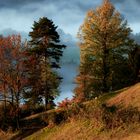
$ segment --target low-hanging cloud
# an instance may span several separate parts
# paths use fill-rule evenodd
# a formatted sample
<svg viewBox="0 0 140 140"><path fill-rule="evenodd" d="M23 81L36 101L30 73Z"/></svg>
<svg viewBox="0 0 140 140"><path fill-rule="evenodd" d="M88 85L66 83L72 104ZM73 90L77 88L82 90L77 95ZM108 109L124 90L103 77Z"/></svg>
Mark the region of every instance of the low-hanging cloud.
<svg viewBox="0 0 140 140"><path fill-rule="evenodd" d="M61 77L63 77L62 84L61 82L60 88L60 92L61 92L59 97L54 101L57 102L58 102L67 97L70 98L73 96L73 90L75 86L74 79L78 73L78 67L80 62L79 53L79 49L77 45L77 41L73 36L69 34L64 32L61 28L57 29L57 30L60 36L60 40L61 44L65 44L67 46L64 50L63 55L60 62L61 67L58 71ZM9 28L1 31L0 30L0 34L6 36L14 34L19 34L19 32L10 28ZM20 33L23 39L27 38L29 40L28 34L22 31Z"/></svg>

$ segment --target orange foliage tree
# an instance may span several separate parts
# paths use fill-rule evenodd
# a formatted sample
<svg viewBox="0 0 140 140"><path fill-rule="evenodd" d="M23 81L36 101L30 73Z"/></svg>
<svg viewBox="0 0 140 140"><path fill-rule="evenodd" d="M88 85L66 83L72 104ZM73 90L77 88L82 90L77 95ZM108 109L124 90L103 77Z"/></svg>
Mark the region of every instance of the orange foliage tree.
<svg viewBox="0 0 140 140"><path fill-rule="evenodd" d="M120 73L121 73L122 70L115 68L119 65L123 66L123 62L126 66L127 64L127 57L123 57L128 55L127 50L129 50L129 47L134 45L134 41L129 37L131 32L131 29L127 26L127 22L121 16L119 12L115 10L114 6L112 4L109 0L104 0L102 5L96 8L98 9L94 10L89 10L87 14L83 24L80 28L78 35L79 40L80 54L81 63L80 65L79 74L76 79L76 82L78 85L75 90L75 96L80 96L84 97L88 99L92 97L97 96L95 93L102 94L100 93L106 92L113 88L111 86L117 84L112 82L116 79L119 80L116 82L121 83L120 78L116 77L121 74L119 74L115 74L120 70Z"/></svg>
<svg viewBox="0 0 140 140"><path fill-rule="evenodd" d="M25 52L25 44L21 42L21 36L19 35L10 35L12 36L5 37L1 37L0 40L0 90L1 96L0 101L4 101L4 105L5 109L3 110L7 111L6 110L7 103L10 103L11 107L12 105L11 112L12 114L10 115L14 115L16 119L17 125L18 128L19 126L19 106L21 102L22 97L22 93L23 93L25 89L24 88L27 82L27 79L25 73L24 75L24 70ZM7 116L5 116L6 119ZM5 114L6 115L6 111Z"/></svg>

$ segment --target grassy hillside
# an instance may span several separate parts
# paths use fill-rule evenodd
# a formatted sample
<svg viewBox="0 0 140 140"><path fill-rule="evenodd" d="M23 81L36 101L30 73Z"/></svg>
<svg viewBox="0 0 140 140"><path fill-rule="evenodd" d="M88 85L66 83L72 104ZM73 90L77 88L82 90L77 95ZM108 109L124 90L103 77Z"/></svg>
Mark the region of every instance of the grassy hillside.
<svg viewBox="0 0 140 140"><path fill-rule="evenodd" d="M115 105L127 108L127 107L132 106L138 108L140 111L140 83L137 84L133 86L127 90L122 92L118 95L113 98L111 98L111 99L107 101L109 106L114 105Z"/></svg>
<svg viewBox="0 0 140 140"><path fill-rule="evenodd" d="M7 133L0 131L0 139L9 140L22 140L20 139L27 140L139 140L140 138L140 98L140 83L133 86L128 87L118 91L107 93L101 96L96 99L79 104L74 103L70 107L64 108L56 109L41 113L30 116L25 118L21 121L22 125L22 129L13 135L10 131Z"/></svg>
<svg viewBox="0 0 140 140"><path fill-rule="evenodd" d="M79 106L74 106L76 107L72 108L73 114L65 121L64 121L58 125L53 124L40 130L32 135L31 135L23 139L26 140L139 140L140 138L140 114L139 110L140 106L140 83L137 84L131 87L124 89L121 91L117 91L113 93L106 94L98 98L98 99L86 102ZM75 110L78 110L78 113L75 112Z"/></svg>
<svg viewBox="0 0 140 140"><path fill-rule="evenodd" d="M139 125L137 124L132 125L127 128L128 127L122 128L120 128L108 131L102 130L101 132L101 126L98 126L98 124L95 128L93 125L94 124L92 120L85 120L80 119L80 120L67 123L55 127L51 129L47 128L45 128L36 133L29 137L24 139L25 140L139 140L140 138L140 132Z"/></svg>

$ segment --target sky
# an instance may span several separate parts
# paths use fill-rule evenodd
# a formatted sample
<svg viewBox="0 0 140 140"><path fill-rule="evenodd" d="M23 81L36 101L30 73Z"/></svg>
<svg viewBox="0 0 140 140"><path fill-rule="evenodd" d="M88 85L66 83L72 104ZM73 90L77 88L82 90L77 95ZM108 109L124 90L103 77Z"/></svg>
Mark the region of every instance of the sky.
<svg viewBox="0 0 140 140"><path fill-rule="evenodd" d="M74 36L75 37L77 33L79 27L82 23L84 18L87 11L88 10L94 8L102 3L102 0L68 0L70 1L64 0L4 0L0 1L0 31L6 30L7 32L7 29L12 30L28 33L31 29L33 22L33 21L37 21L40 17L45 16L53 20L56 25L60 28L64 30L64 32L68 33ZM138 27L140 20L139 16L140 12L140 0L111 0L111 1L115 6L118 11L127 19L130 26L131 26L135 33L140 32L140 28Z"/></svg>
<svg viewBox="0 0 140 140"><path fill-rule="evenodd" d="M60 40L68 46L64 53L62 64L63 66L60 73L64 78L63 82L61 85L61 96L57 100L62 100L63 98L72 96L72 91L75 85L73 80L76 75L78 71L79 57L79 51L77 46L76 48L77 42L76 37L78 30L84 19L87 11L90 9L94 9L102 3L102 0L47 0L0 0L0 34L6 35L14 33L20 33L25 38L27 38L30 31L34 21L38 21L39 18L45 16L53 20L58 27L58 31L61 37ZM132 28L134 34L140 32L139 22L140 24L140 0L110 0L116 8L123 16L128 21L128 25Z"/></svg>

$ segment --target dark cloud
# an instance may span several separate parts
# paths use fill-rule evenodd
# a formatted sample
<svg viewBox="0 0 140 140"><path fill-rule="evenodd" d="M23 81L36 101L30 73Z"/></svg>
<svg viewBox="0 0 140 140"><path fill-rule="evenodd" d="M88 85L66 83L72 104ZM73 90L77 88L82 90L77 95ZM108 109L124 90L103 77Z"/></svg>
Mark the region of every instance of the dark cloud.
<svg viewBox="0 0 140 140"><path fill-rule="evenodd" d="M0 7L3 8L19 8L26 5L31 4L43 2L45 0L3 0L1 1L0 2Z"/></svg>
<svg viewBox="0 0 140 140"><path fill-rule="evenodd" d="M119 11L121 13L131 22L135 22L140 21L140 19L138 18L137 18L140 12L139 5L140 7L140 0L122 0L124 1L120 0L111 0L111 1Z"/></svg>
<svg viewBox="0 0 140 140"><path fill-rule="evenodd" d="M88 10L94 8L102 4L102 0L95 0L97 1L91 0L86 0L88 1L82 0L69 0L71 1L63 0L2 0L4 1L0 1L0 25L2 29L7 28L12 28L15 30L20 30L29 31L32 25L34 20L39 20L37 19L43 16L46 16L54 21L59 27L64 29L64 31L70 33L74 35L76 35L77 32L79 27L82 23L84 19L85 15L87 11ZM140 1L138 0L111 0L111 1L115 6L118 11L126 18L133 29L134 27L134 31L137 32L138 24L139 21L140 23L139 15L140 11L139 7L140 5Z"/></svg>
<svg viewBox="0 0 140 140"><path fill-rule="evenodd" d="M28 5L32 5L37 4L44 3L44 2L49 5L50 4L52 4L58 6L61 10L65 8L71 9L72 8L79 8L83 10L84 10L90 7L91 5L91 3L93 3L93 0L84 1L78 0L73 0L69 1L63 0L4 0L0 2L0 7L3 8L20 8ZM99 2L94 2L94 3L98 3Z"/></svg>
<svg viewBox="0 0 140 140"><path fill-rule="evenodd" d="M136 33L140 32L140 28L139 24L140 20L139 16L140 14L140 7L139 9L140 5L140 1L138 0L122 0L124 1L119 0L115 1L115 0L114 1L115 6L118 10L128 22L128 25L133 29L134 33Z"/></svg>
<svg viewBox="0 0 140 140"><path fill-rule="evenodd" d="M110 0L112 3L117 4L121 4L128 3L128 5L131 1L135 3L140 4L140 1L138 0Z"/></svg>

